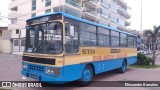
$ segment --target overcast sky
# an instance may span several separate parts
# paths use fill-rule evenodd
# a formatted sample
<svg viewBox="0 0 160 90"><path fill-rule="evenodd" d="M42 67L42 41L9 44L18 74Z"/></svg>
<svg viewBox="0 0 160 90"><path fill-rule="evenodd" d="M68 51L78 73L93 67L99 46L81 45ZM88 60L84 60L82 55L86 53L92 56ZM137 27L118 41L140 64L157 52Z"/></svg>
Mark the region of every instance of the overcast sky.
<svg viewBox="0 0 160 90"><path fill-rule="evenodd" d="M160 9L159 11L160 7L160 0L142 0L143 1L142 6L143 6L142 10L143 12L142 16L143 16L142 20L143 18L142 23L143 23L142 25L143 29L153 29L153 26L156 25L156 26L160 25ZM131 23L132 21L131 28L133 29L140 30L140 23L141 9L140 10L141 6L141 0L125 0L127 2L128 6L132 7L131 8L131 12L132 14Z"/></svg>
<svg viewBox="0 0 160 90"><path fill-rule="evenodd" d="M1 0L0 3L0 10L1 16L9 17L8 16L8 4L10 0ZM8 19L6 18L2 18L4 19L0 20L0 26L7 26L8 24ZM1 18L1 17L0 16L0 18Z"/></svg>
<svg viewBox="0 0 160 90"><path fill-rule="evenodd" d="M142 20L143 24L143 29L152 29L154 25L158 25L156 26L160 25L160 7L159 3L160 5L160 0L143 0L143 22ZM141 16L140 11L141 9L140 8L141 4L139 3L142 1L138 0L125 0L130 7L131 7L131 10L132 18L130 19L131 23L131 27L130 25L131 29L141 30L140 29L140 14ZM6 15L6 14L8 10L8 4L10 0L1 0L0 7L0 11L2 12L2 16ZM0 21L0 25L3 26L3 25L7 25L7 23L6 19L4 19Z"/></svg>

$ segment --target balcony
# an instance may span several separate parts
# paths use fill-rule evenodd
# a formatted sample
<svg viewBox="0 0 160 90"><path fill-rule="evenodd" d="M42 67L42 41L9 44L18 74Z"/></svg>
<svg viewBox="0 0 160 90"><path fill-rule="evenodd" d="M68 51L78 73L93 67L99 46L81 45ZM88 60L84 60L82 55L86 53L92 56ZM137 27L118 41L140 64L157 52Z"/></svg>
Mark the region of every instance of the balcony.
<svg viewBox="0 0 160 90"><path fill-rule="evenodd" d="M125 26L130 26L131 24L131 22L130 21L126 21L125 24Z"/></svg>
<svg viewBox="0 0 160 90"><path fill-rule="evenodd" d="M82 0L82 3L88 4L92 6L97 6L97 0Z"/></svg>
<svg viewBox="0 0 160 90"><path fill-rule="evenodd" d="M88 3L84 3L83 6L83 12L86 14L90 15L90 14L95 17L97 16L97 7L96 6L92 6L92 5Z"/></svg>
<svg viewBox="0 0 160 90"><path fill-rule="evenodd" d="M23 28L27 25L26 24L25 22L18 22L14 24L8 24L8 30L14 30L19 28Z"/></svg>
<svg viewBox="0 0 160 90"><path fill-rule="evenodd" d="M89 12L84 12L85 15L90 16L94 18L97 17L97 12L95 11L87 11Z"/></svg>
<svg viewBox="0 0 160 90"><path fill-rule="evenodd" d="M130 15L127 11L124 15L124 16L126 19L130 19L131 17L131 13Z"/></svg>
<svg viewBox="0 0 160 90"><path fill-rule="evenodd" d="M65 0L66 3L75 7L81 9L81 6L80 1L79 3L75 1L78 1L78 0L73 1L75 0Z"/></svg>
<svg viewBox="0 0 160 90"><path fill-rule="evenodd" d="M84 17L83 15L84 19L88 20L92 22L96 22L96 17L90 13L84 13Z"/></svg>
<svg viewBox="0 0 160 90"><path fill-rule="evenodd" d="M12 12L8 14L8 18L10 19L11 18L16 18L20 15L16 12Z"/></svg>
<svg viewBox="0 0 160 90"><path fill-rule="evenodd" d="M127 7L127 3L123 0L116 0L117 4L121 6L122 7L126 8Z"/></svg>
<svg viewBox="0 0 160 90"><path fill-rule="evenodd" d="M119 7L117 10L118 13L123 16L125 14L126 10L120 6Z"/></svg>
<svg viewBox="0 0 160 90"><path fill-rule="evenodd" d="M108 20L108 16L106 16L102 14L100 14L100 18L106 20Z"/></svg>
<svg viewBox="0 0 160 90"><path fill-rule="evenodd" d="M119 25L117 27L118 30L126 31L127 30L125 26Z"/></svg>
<svg viewBox="0 0 160 90"><path fill-rule="evenodd" d="M83 9L84 14L87 14L91 16L96 17L97 15L97 13L96 8L93 8L83 7L84 11Z"/></svg>
<svg viewBox="0 0 160 90"><path fill-rule="evenodd" d="M27 0L13 0L13 1L9 3L9 9L10 9L17 6L22 5L24 3L31 2Z"/></svg>

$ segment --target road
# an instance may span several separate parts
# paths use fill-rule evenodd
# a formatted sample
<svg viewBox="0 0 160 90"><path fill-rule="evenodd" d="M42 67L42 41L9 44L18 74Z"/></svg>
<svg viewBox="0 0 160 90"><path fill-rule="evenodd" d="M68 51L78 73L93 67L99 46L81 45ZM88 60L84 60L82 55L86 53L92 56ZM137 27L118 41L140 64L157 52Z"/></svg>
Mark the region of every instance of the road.
<svg viewBox="0 0 160 90"><path fill-rule="evenodd" d="M128 67L126 73L122 74L119 74L112 71L97 75L94 77L94 81L159 81L160 79L160 69L142 69L132 68ZM0 55L0 81L36 81L30 78L26 79L28 80L23 80L21 76L20 69L21 71L21 57L17 56L7 55ZM71 83L63 85L62 86L64 87L60 87L42 88L12 88L10 89L19 90L159 90L160 88L159 88L153 87L155 88L147 87L131 87L133 88L125 87L90 87L92 86L86 87L69 87L72 86L76 86L78 85L74 82L71 82ZM157 60L158 63L160 60Z"/></svg>

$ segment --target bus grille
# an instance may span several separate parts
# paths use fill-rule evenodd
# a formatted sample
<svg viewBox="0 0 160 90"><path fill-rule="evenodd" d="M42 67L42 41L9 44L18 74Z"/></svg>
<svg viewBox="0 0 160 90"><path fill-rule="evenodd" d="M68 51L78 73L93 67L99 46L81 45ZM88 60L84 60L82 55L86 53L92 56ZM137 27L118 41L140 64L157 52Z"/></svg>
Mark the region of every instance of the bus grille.
<svg viewBox="0 0 160 90"><path fill-rule="evenodd" d="M33 65L29 65L29 70L31 71L44 73L45 72L45 68L43 66Z"/></svg>
<svg viewBox="0 0 160 90"><path fill-rule="evenodd" d="M51 59L41 58L31 57L23 56L22 60L23 58L23 61L33 62L34 63L46 64L55 65L55 59Z"/></svg>

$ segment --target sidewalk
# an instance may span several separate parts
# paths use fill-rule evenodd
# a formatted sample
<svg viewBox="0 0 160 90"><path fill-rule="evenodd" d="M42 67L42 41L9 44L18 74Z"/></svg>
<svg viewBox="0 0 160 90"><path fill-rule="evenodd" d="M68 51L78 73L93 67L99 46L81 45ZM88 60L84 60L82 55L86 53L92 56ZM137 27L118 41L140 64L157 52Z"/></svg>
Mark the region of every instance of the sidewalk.
<svg viewBox="0 0 160 90"><path fill-rule="evenodd" d="M0 54L0 60L22 60L22 56L21 55L9 54Z"/></svg>

